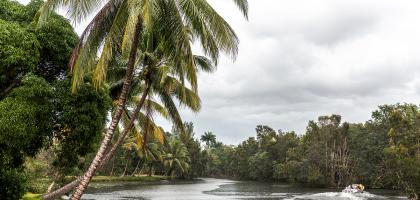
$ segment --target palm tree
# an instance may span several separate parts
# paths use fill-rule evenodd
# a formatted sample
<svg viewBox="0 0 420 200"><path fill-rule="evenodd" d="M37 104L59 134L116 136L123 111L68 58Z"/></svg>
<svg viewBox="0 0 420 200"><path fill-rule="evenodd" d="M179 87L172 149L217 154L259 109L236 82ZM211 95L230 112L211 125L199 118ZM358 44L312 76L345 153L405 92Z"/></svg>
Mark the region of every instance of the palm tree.
<svg viewBox="0 0 420 200"><path fill-rule="evenodd" d="M150 108L147 115L140 114L141 118L139 125L141 125L141 131L139 131L138 127L134 126L132 130L132 134L128 137L123 146L125 149L132 150L136 151L138 156L143 159L145 163L150 165L156 161L162 161L162 155L165 153L159 148L164 142L165 138L165 134L162 128L156 126L152 120L151 116L147 117L152 113Z"/></svg>
<svg viewBox="0 0 420 200"><path fill-rule="evenodd" d="M73 73L73 90L76 91L78 84L83 78L85 73L93 71L95 84L99 87L104 82L108 65L111 60L116 49L121 48L122 54L128 57L127 70L125 75L123 87L119 96L117 108L114 113L112 120L99 149L94 159L77 187L72 199L80 199L89 182L100 164L109 145L115 129L121 118L129 92L133 76L134 68L137 58L137 49L143 29L148 31L164 42L165 53L175 61L175 69L182 78L187 78L194 90L197 91L197 83L195 67L191 46L192 38L197 38L200 42L205 53L217 62L221 50L233 56L237 54L238 38L232 29L216 11L204 0L109 0L89 24L81 36L79 43L73 52L70 63ZM79 1L73 0L66 1L62 0L47 0L37 15L41 21L45 19L50 10L62 5L69 7L69 14L72 19L80 21L88 16L104 1L92 0ZM247 0L233 0L246 17L248 8ZM96 57L100 53L99 59Z"/></svg>
<svg viewBox="0 0 420 200"><path fill-rule="evenodd" d="M146 77L142 83L138 78L133 81L131 96L136 96L129 99L127 106L133 108L132 112L126 109L122 121L125 128L111 148L104 157L98 168L102 168L112 156L119 146L123 143L125 138L131 130L135 131L136 127L134 124L136 119L131 117L139 115L139 127L142 127L142 130L146 130L144 126L148 124L145 115L140 112L141 108L147 113L151 110L158 113L165 118L169 120L179 129L183 130L183 124L174 102L174 96L180 104L185 106L193 111L198 111L200 108L200 100L197 94L176 78L176 71L171 73L171 62L161 57L155 64L151 63L146 67L148 73L142 75ZM119 69L124 65L117 62L112 68L112 77L111 92L118 89L121 85L122 79L117 77L123 70ZM44 199L52 199L69 191L78 184L81 178L80 178L53 192L43 196ZM215 68L209 60L201 56L194 56L197 61L197 71L213 72ZM153 96L158 97L169 109L151 100ZM154 56L147 54L156 59L161 54ZM145 108L141 107L145 104ZM154 132L153 130L148 132Z"/></svg>
<svg viewBox="0 0 420 200"><path fill-rule="evenodd" d="M175 174L180 175L185 175L187 172L189 168L189 164L190 160L188 153L188 151L184 144L176 137L171 137L165 148L165 154L163 158L164 162L164 166L168 169L167 170L166 174L171 176L172 177L176 176L175 175Z"/></svg>
<svg viewBox="0 0 420 200"><path fill-rule="evenodd" d="M205 142L207 148L209 148L216 143L216 136L211 132L205 132L201 137L201 139L200 140L204 142Z"/></svg>
<svg viewBox="0 0 420 200"><path fill-rule="evenodd" d="M143 74L147 78L143 78L145 83L148 97L158 97L165 106L162 106L155 102L150 100L147 101L137 105L132 115L130 116L135 116L139 114L140 109L143 104L147 107L150 102L154 109L158 110L162 116L169 120L177 127L183 131L184 127L173 98L177 99L181 105L185 106L195 112L199 110L201 106L200 100L196 92L186 87L182 80L178 80L176 76L177 72L172 70L173 68L169 67L174 64L169 60L162 57L162 54L156 53L156 49L154 54L150 53L145 56L149 60L149 64L145 70L147 74ZM111 157L113 153L126 136L134 124L134 117L132 122L125 124L125 130L119 137L117 141L105 157L103 161L105 161ZM197 62L197 70L210 72L213 71L214 67L210 61L202 56L194 56L194 58Z"/></svg>

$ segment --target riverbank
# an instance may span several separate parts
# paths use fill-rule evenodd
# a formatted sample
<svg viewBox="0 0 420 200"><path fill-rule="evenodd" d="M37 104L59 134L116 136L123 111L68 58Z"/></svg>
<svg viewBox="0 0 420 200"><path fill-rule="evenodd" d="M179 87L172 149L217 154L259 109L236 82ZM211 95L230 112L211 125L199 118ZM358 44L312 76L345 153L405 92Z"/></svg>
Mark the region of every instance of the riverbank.
<svg viewBox="0 0 420 200"><path fill-rule="evenodd" d="M132 181L145 182L149 182L165 180L171 179L171 177L165 176L160 176L154 175L156 176L139 175L141 176L94 176L92 180L92 182L108 182L125 181L129 182Z"/></svg>
<svg viewBox="0 0 420 200"><path fill-rule="evenodd" d="M166 176L153 176L141 175L139 176L94 176L90 185L92 187L96 188L101 187L105 185L109 186L111 184L129 183L142 184L151 184L158 183L164 180L169 180L173 178ZM36 200L40 199L40 193L47 191L48 187L52 181L50 178L41 178L29 180L29 191L24 195L23 200ZM66 177L66 181L72 181L77 177Z"/></svg>

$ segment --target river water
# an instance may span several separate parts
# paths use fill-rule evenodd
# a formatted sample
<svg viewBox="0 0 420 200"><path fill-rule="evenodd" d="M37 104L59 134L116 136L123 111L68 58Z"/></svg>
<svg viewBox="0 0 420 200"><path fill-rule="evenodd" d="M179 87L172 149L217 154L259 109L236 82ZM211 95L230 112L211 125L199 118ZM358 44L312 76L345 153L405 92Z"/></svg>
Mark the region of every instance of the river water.
<svg viewBox="0 0 420 200"><path fill-rule="evenodd" d="M296 187L288 184L274 183L265 183L246 181L236 181L221 179L206 178L196 181L164 181L160 183L148 184L150 185L133 183L128 184L124 183L109 185L106 184L96 185L97 188L90 188L82 199L109 200L173 200L224 200L237 199L258 200L273 199L296 200L374 200L378 199L389 200L395 200L406 199L393 191L383 190L369 190L361 194L355 194L343 193L338 190L330 189L320 189Z"/></svg>

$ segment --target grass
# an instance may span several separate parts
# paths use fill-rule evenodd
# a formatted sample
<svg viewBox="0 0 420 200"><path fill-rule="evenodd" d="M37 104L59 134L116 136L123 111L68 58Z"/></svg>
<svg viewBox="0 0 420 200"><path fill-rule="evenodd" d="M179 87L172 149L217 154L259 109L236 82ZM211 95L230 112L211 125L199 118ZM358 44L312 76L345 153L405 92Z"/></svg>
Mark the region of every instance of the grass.
<svg viewBox="0 0 420 200"><path fill-rule="evenodd" d="M139 184L145 183L156 182L168 179L168 177L164 176L149 176L143 175L141 176L123 176L125 177L117 176L94 176L91 182L92 182L91 186L96 187L100 187L104 185L107 185L115 183L127 182ZM41 193L45 192L51 183L51 179L47 178L40 178L34 179L29 180L29 192L24 195L23 200L33 200L40 199L40 194L34 194L37 193ZM70 182L77 177L66 177L66 181Z"/></svg>
<svg viewBox="0 0 420 200"><path fill-rule="evenodd" d="M41 194L34 194L29 192L27 193L23 196L23 200L40 200L41 198Z"/></svg>

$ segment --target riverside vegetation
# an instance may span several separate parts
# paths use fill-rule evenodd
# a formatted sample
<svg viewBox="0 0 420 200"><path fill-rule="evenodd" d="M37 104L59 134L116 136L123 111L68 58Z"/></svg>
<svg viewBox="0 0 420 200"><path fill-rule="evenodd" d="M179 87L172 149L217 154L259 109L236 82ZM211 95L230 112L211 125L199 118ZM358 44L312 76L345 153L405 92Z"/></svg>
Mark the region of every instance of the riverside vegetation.
<svg viewBox="0 0 420 200"><path fill-rule="evenodd" d="M228 24L204 1L168 1L164 0L146 1L107 1L79 38L75 33L68 20L50 11L64 2L33 0L25 6L11 0L0 0L0 186L0 198L5 199L21 199L26 192L47 194L41 198L52 199L75 190L73 199L79 199L94 174L113 177L119 176L126 177L118 180L145 181L163 177L189 179L199 177L226 177L249 180L290 182L319 187L341 187L358 181L371 188L401 189L410 199L419 199L420 188L420 108L413 104L382 105L372 112L372 118L364 123L341 122L341 115L321 116L315 121L309 122L305 133L286 132L263 125L256 126L256 137L251 137L237 146L224 144L211 132L206 132L198 139L192 122L183 122L178 112L177 103L195 112L200 109L196 76L198 72L213 72L220 53L226 53L234 57L237 52L238 38ZM65 1L71 9L70 15L77 21L92 13L98 1ZM157 114L174 124L172 130L164 130L152 120ZM207 57L193 54L191 47L192 38L197 39L202 46ZM233 0L246 18L248 5L246 0ZM28 193L25 198L42 196ZM112 123L107 123L108 116L112 116Z"/></svg>

